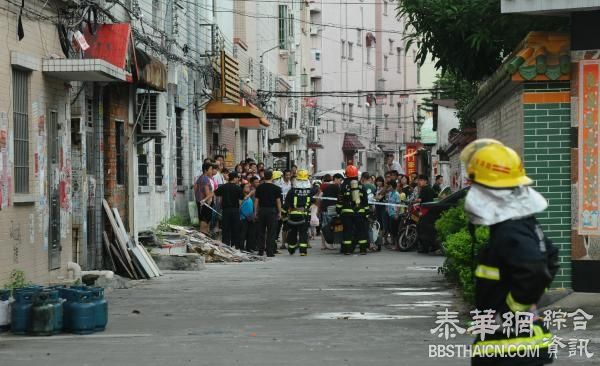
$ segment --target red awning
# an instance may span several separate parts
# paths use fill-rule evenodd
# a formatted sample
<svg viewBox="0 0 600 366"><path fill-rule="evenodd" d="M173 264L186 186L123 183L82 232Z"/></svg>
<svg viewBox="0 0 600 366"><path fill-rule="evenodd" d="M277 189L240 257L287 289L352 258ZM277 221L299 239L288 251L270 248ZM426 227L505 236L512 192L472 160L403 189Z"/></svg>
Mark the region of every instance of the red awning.
<svg viewBox="0 0 600 366"><path fill-rule="evenodd" d="M342 150L345 151L360 150L365 149L364 145L360 142L357 135L352 133L345 133L344 139L343 141Z"/></svg>
<svg viewBox="0 0 600 366"><path fill-rule="evenodd" d="M239 121L239 127L241 128L252 129L265 129L269 127L270 125L269 121L265 118L240 118Z"/></svg>
<svg viewBox="0 0 600 366"><path fill-rule="evenodd" d="M131 67L128 63L129 53L131 49L132 41L131 27L129 23L119 23L115 24L103 24L99 25L95 34L93 35L88 32L86 27L85 38L90 47L84 53L84 59L102 59L119 68L127 71L128 81L132 81L131 74ZM131 63L135 66L135 61Z"/></svg>

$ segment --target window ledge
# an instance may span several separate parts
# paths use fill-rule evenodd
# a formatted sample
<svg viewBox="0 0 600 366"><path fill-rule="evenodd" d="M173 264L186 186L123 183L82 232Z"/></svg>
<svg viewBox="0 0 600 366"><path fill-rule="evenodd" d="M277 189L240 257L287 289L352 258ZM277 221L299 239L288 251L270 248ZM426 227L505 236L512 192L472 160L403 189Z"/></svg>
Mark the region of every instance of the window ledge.
<svg viewBox="0 0 600 366"><path fill-rule="evenodd" d="M164 186L156 186L155 188L155 192L164 192L166 191L166 187Z"/></svg>
<svg viewBox="0 0 600 366"><path fill-rule="evenodd" d="M148 186L139 186L138 189L138 193L150 193L150 187Z"/></svg>
<svg viewBox="0 0 600 366"><path fill-rule="evenodd" d="M13 199L12 199L14 204L18 206L23 206L34 205L36 201L36 197L35 194L14 194Z"/></svg>

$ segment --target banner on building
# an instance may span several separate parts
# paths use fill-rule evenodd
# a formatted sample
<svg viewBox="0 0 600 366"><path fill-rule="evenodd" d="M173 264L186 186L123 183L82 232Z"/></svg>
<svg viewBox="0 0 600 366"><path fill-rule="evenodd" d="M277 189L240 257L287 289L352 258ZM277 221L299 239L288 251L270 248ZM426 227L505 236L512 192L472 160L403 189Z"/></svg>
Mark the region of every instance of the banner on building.
<svg viewBox="0 0 600 366"><path fill-rule="evenodd" d="M599 129L598 125L599 121L598 90L599 92L600 61L596 60L580 61L579 68L579 106L578 137L579 141L578 158L578 181L579 187L578 232L582 235L600 235L600 225L598 217L600 204L599 181L600 172L598 163L599 157Z"/></svg>
<svg viewBox="0 0 600 366"><path fill-rule="evenodd" d="M414 174L412 173L417 173L417 156L418 148L417 144L407 144L406 151L404 156L405 160L406 174L409 175Z"/></svg>

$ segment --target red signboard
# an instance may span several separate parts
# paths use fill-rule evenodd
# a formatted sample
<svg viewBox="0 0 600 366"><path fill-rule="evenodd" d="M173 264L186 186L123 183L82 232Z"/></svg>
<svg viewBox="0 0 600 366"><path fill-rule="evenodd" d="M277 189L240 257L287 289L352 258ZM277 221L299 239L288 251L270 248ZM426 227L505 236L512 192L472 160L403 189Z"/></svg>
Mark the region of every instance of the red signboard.
<svg viewBox="0 0 600 366"><path fill-rule="evenodd" d="M406 148L406 152L404 156L405 158L406 174L409 175L413 173L417 173L417 154L418 148L416 144L408 144Z"/></svg>

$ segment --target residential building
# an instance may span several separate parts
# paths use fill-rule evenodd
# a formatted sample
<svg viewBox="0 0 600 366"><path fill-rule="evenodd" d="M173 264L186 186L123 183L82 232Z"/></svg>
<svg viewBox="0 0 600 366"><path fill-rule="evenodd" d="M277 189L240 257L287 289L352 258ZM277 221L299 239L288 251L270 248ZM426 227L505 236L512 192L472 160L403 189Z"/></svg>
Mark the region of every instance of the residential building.
<svg viewBox="0 0 600 366"><path fill-rule="evenodd" d="M427 62L421 67L416 61L416 50L405 48L404 20L396 17L394 5L390 1L379 0L372 3L348 2L333 3L317 0L310 2L311 12L312 57L311 76L312 89L317 92L344 91L353 96L333 96L328 93L318 98L315 109L320 121L320 130L323 150L318 150L317 170L341 169L350 159L365 171L382 174L384 153L392 153L405 165L404 153L408 145L417 144L420 137L420 128L422 99L426 96L421 90L431 88L435 77L432 62ZM345 146L352 148L340 154L337 149ZM346 132L359 136L356 140Z"/></svg>

